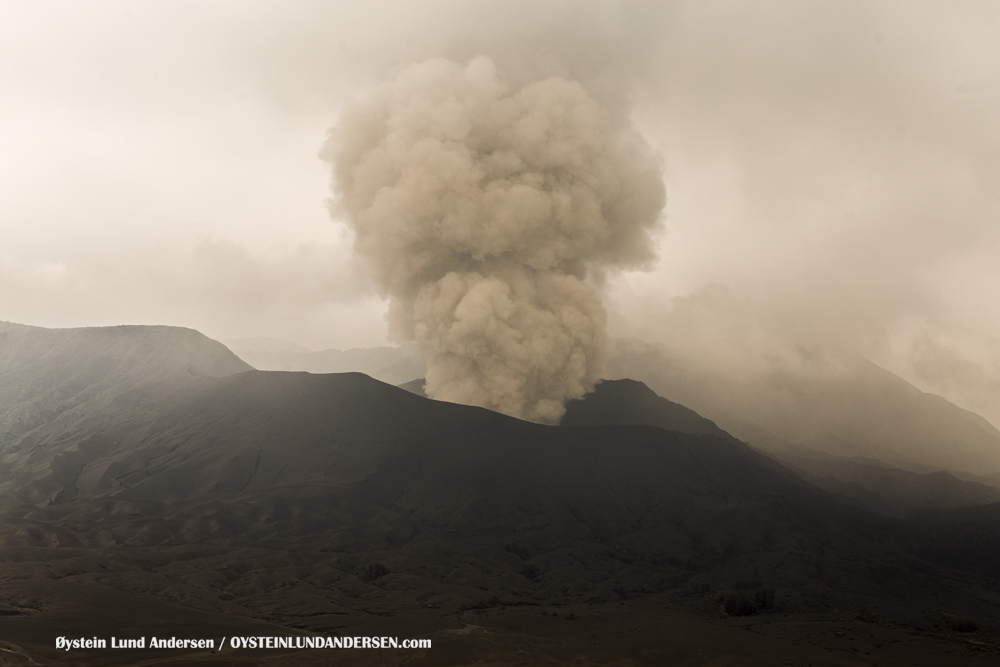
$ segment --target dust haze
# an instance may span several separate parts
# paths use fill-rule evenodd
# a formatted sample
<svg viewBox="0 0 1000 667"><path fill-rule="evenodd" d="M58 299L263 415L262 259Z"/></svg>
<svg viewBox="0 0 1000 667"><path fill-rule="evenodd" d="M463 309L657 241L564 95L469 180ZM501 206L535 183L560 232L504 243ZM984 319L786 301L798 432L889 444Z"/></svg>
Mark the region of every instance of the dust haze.
<svg viewBox="0 0 1000 667"><path fill-rule="evenodd" d="M191 326L217 337L276 336L317 348L382 344L390 332L418 337L416 310L422 304L427 346L448 336L451 307L437 308L447 274L453 300L479 286L525 294L523 316L546 310L539 293L561 289L587 324L556 345L565 360L599 340L604 317L610 338L648 340L695 372L724 372L744 386L781 375L826 378L862 357L999 424L1000 352L998 187L1000 79L1000 9L989 3L456 3L373 3L364 7L307 2L231 7L176 3L142 6L108 1L60 15L44 2L4 8L2 174L11 187L0 201L0 297L6 309L0 318L51 327L151 322ZM627 133L658 162L667 203L655 244L607 258L600 242L538 266L495 263L479 269L432 256L438 275L424 276L384 259L405 276L358 275L350 249L369 244L358 221L367 194L330 221L324 207L327 172L315 156L328 128L352 108L430 62L463 73L479 54L490 60L509 97L552 77L573 85L610 118L609 133ZM590 353L557 380L520 373L504 385L559 385L545 396L573 397L600 373L600 352ZM500 406L451 380L471 373L459 341L439 351L443 366L429 381L439 395ZM233 271L187 270L200 257L230 249ZM542 419L557 413L536 401L504 409ZM471 238L464 250L470 258L495 252ZM649 231L651 214L635 214L634 229ZM275 287L261 303L261 280Z"/></svg>

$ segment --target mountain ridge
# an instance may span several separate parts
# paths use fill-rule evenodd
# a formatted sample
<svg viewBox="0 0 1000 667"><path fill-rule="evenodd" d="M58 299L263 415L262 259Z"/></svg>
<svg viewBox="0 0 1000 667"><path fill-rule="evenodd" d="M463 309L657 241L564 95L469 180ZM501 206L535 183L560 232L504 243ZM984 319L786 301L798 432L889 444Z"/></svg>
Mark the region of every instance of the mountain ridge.
<svg viewBox="0 0 1000 667"><path fill-rule="evenodd" d="M16 575L3 581L3 599L16 613L4 626L17 629L20 651L37 662L66 658L51 646L51 629L84 636L103 631L96 600L110 600L136 618L156 608L157 623L184 627L192 613L230 631L254 636L266 623L286 633L347 634L391 617L401 633L430 632L437 646L455 646L455 630L490 628L465 642L457 664L473 655L498 661L567 664L594 652L576 628L623 624L639 608L655 620L680 618L707 634L684 653L698 665L732 655L733 645L716 645L738 613L759 614L776 633L807 640L804 660L825 656L825 627L844 627L844 610L880 609L882 626L863 620L865 630L887 637L913 618L914 601L980 620L985 647L995 640L985 620L1000 600L1000 588L990 583L1000 547L989 540L1000 505L938 514L913 521L883 517L846 505L682 406L666 401L638 382L604 382L592 396L594 412L578 414L588 397L567 413L592 423L556 427L531 423L476 407L431 400L357 373L331 374L246 370L226 352L204 367L238 371L216 376L189 372L187 347L152 346L163 355L144 356L106 336L84 339L78 350L90 354L93 345L107 345L120 364L81 362L101 391L37 430L2 452L5 467L0 483L0 561ZM24 369L47 368L38 381L64 385L62 358L39 345ZM649 656L650 641L619 633L613 658ZM80 664L133 664L132 656L110 652L79 657ZM293 664L310 656L239 655L248 664ZM561 616L562 630L540 635L540 611ZM791 640L769 644L765 665L787 655ZM944 650L930 653L921 635L924 664L949 664ZM754 655L764 640L748 633L752 644L738 655ZM211 356L219 350L195 336L192 345ZM0 374L0 391L8 391L17 374ZM219 656L190 654L190 659L218 665ZM116 333L141 338L152 332L130 328ZM673 423L698 433L664 429Z"/></svg>
<svg viewBox="0 0 1000 667"><path fill-rule="evenodd" d="M845 457L870 456L911 472L924 473L940 469L956 475L1000 475L1000 431L980 415L954 405L942 397L920 391L910 383L863 358L833 351L798 354L751 373L743 370L730 375L679 350L638 340L614 339L605 380L628 379L642 382L659 395L695 411L726 431L764 451L776 451L788 443ZM339 351L326 351L336 357L336 366L309 355L285 354L279 359L262 359L261 369L320 372L359 371L398 386L425 376L426 368L418 352L411 348L377 348L355 357Z"/></svg>

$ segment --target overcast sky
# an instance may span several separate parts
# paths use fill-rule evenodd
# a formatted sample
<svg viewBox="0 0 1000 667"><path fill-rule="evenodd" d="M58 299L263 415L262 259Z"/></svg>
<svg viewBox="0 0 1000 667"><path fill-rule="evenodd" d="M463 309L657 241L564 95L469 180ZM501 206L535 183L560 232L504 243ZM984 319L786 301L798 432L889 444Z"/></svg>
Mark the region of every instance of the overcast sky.
<svg viewBox="0 0 1000 667"><path fill-rule="evenodd" d="M328 172L316 153L343 102L415 61L438 55L464 60L481 52L498 58L534 53L609 68L627 90L634 120L662 158L668 201L657 269L613 278L605 297L611 333L760 351L822 345L859 352L916 383L982 413L1000 415L1000 140L1000 4L994 2L692 2L688 3L179 1L63 2L7 0L0 10L0 319L51 327L149 323L189 326L219 338L273 335L315 349L385 344L384 306L353 262L347 227L327 214Z"/></svg>

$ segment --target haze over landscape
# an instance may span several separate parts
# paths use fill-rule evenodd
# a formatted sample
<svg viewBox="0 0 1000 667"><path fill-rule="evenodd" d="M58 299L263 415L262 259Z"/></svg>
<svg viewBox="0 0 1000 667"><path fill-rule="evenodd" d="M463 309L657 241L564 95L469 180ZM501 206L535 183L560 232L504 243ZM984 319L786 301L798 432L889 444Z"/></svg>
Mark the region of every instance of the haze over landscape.
<svg viewBox="0 0 1000 667"><path fill-rule="evenodd" d="M316 154L344 104L429 56L464 62L480 54L520 67L540 53L579 74L603 73L660 159L668 198L655 270L610 279L602 290L610 335L666 343L699 363L752 378L787 365L807 366L829 348L860 354L917 385L998 423L1000 319L990 300L998 285L997 168L997 8L991 3L516 3L460 2L334 4L313 2L144 4L97 2L82 6L43 3L5 5L0 83L4 88L2 174L8 186L1 202L0 282L6 320L46 326L86 326L137 323L186 325L218 338L272 336L316 349L365 347L387 343L386 305L352 256L353 232L325 212L328 175Z"/></svg>
<svg viewBox="0 0 1000 667"><path fill-rule="evenodd" d="M304 635L392 634L434 639L434 650L355 652L349 664L988 664L1000 654L1000 308L1000 196L1000 6L985 2L552 2L22 3L0 9L0 385L0 664L164 664L151 652L59 652L51 647L57 634ZM326 664L323 652L189 652L184 659L205 664Z"/></svg>

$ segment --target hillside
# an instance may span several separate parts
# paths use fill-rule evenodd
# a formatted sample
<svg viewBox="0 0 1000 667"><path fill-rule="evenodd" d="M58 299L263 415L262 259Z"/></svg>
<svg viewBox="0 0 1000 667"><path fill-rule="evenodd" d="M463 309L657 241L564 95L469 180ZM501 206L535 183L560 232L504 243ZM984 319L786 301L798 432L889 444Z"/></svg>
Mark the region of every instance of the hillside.
<svg viewBox="0 0 1000 667"><path fill-rule="evenodd" d="M581 399L568 402L561 424L565 426L647 425L660 427L665 430L700 435L726 436L727 434L714 423L682 405L672 402L657 395L643 383L628 379L618 380L605 380L599 383L590 394Z"/></svg>
<svg viewBox="0 0 1000 667"><path fill-rule="evenodd" d="M572 664L637 658L702 664L738 656L746 663L856 664L826 653L846 650L844 627L872 651L891 642L884 664L963 664L944 650L962 638L956 629L910 637L905 629L931 613L975 618L985 665L996 641L988 619L1000 594L980 573L993 573L994 543L976 537L993 527L991 513L917 523L881 518L840 502L681 406L663 400L638 383L607 382L592 397L600 412L567 413L585 419L596 413L613 425L542 426L477 408L430 400L362 375L248 371L214 376L175 371L190 355L187 346L164 347L172 353L126 356L120 364L96 364L89 383L103 388L93 416L46 426L44 442L19 441L0 496L0 558L9 577L1 581L7 651L40 662L66 659L52 647L52 632L76 635L135 632L382 634L435 637L435 650L424 654L357 654L358 664L516 663ZM104 357L148 344L148 331L134 328L116 337L82 338L81 350ZM324 653L239 653L240 664L323 664ZM77 664L134 664L143 653L73 654ZM24 368L49 364L45 345L22 345ZM746 634L739 609L769 622L764 630ZM979 539L974 557L957 562L957 546ZM205 367L224 370L241 368L223 355ZM186 661L219 664L217 655L190 653ZM645 408L662 426L636 424ZM65 380L56 369L47 383L60 387ZM41 381L31 396L46 395Z"/></svg>
<svg viewBox="0 0 1000 667"><path fill-rule="evenodd" d="M733 435L765 451L776 452L789 446L803 447L836 456L872 458L918 474L941 470L999 486L981 477L1000 476L1000 432L981 416L953 405L941 397L919 391L903 379L862 358L829 351L773 363L762 368L719 369L694 356L656 344L620 338L612 348L605 378L640 381L659 395L696 412ZM361 372L391 384L403 384L424 376L426 368L416 348L406 347L308 353L239 353L257 369L320 372Z"/></svg>
<svg viewBox="0 0 1000 667"><path fill-rule="evenodd" d="M27 481L50 475L49 466L62 453L76 448L89 434L102 430L102 423L119 419L134 408L152 405L206 377L223 376L246 371L251 368L222 345L193 330L160 326L128 326L70 329L48 329L0 322L0 454L5 465L0 469L0 491L19 490L14 498L29 499L19 492ZM0 503L13 500L8 494Z"/></svg>
<svg viewBox="0 0 1000 667"><path fill-rule="evenodd" d="M642 381L660 395L680 403L709 418L731 434L766 451L776 451L791 443L837 456L873 458L916 473L943 470L985 475L1000 473L1000 432L977 414L961 409L941 397L921 392L906 381L860 357L830 354L793 360L758 369L725 375L722 370L700 365L664 347L638 341L619 340L612 355L607 376L612 379L625 378Z"/></svg>
<svg viewBox="0 0 1000 667"><path fill-rule="evenodd" d="M983 483L961 479L945 471L919 473L899 469L876 460L862 457L839 457L801 447L784 447L771 452L776 458L805 479L819 487L846 499L852 504L886 516L909 516L935 509L950 509L1000 503L1000 489Z"/></svg>

